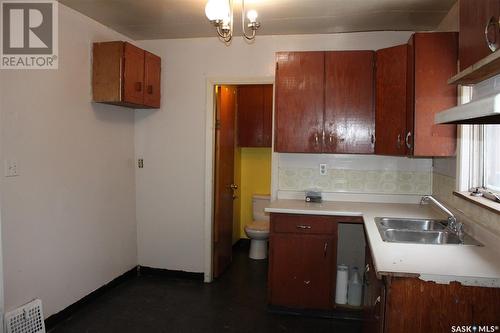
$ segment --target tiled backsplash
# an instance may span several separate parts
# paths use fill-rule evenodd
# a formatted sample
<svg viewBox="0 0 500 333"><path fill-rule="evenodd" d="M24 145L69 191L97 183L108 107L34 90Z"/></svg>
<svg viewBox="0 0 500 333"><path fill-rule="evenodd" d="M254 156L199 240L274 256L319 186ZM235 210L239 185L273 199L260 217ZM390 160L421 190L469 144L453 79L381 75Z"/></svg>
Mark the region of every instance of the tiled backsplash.
<svg viewBox="0 0 500 333"><path fill-rule="evenodd" d="M432 161L428 159L411 159L400 157L357 155L301 154L279 154L278 163L278 187L280 191L302 191L314 188L323 192L340 193L388 194L422 195L430 194L432 189ZM327 175L319 175L319 163L327 164Z"/></svg>
<svg viewBox="0 0 500 333"><path fill-rule="evenodd" d="M294 191L302 191L313 188L326 192L370 193L371 194L414 194L423 195L431 193L431 172L425 172L394 171L376 170L363 171L357 170L335 169L329 169L326 175L319 175L318 169L304 168L279 168L279 186L280 190Z"/></svg>
<svg viewBox="0 0 500 333"><path fill-rule="evenodd" d="M447 204L463 213L463 214L495 234L500 237L500 226L498 214L492 212L479 206L453 195L453 191L455 190L455 185L456 179L452 177L440 174L441 173L433 172L433 195Z"/></svg>

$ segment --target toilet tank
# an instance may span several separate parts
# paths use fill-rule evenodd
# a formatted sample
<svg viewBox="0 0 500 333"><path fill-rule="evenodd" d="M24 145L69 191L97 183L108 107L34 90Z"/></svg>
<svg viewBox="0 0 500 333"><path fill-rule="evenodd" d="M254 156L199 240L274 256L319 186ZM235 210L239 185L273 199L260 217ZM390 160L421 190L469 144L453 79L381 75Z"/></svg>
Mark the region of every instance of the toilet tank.
<svg viewBox="0 0 500 333"><path fill-rule="evenodd" d="M253 220L256 221L269 221L269 214L264 212L264 209L268 207L270 203L270 196L268 195L264 195L254 194L252 197L253 216Z"/></svg>

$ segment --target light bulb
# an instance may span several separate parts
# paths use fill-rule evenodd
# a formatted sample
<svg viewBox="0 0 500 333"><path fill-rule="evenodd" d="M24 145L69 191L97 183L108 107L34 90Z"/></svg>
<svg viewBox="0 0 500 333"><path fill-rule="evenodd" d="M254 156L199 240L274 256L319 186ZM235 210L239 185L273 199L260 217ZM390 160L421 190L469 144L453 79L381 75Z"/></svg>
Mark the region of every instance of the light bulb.
<svg viewBox="0 0 500 333"><path fill-rule="evenodd" d="M210 21L221 20L229 16L229 4L227 0L209 0L206 5L205 8L205 13L207 17Z"/></svg>
<svg viewBox="0 0 500 333"><path fill-rule="evenodd" d="M249 21L253 23L257 21L256 20L258 16L258 15L257 11L252 9L247 12L247 17Z"/></svg>

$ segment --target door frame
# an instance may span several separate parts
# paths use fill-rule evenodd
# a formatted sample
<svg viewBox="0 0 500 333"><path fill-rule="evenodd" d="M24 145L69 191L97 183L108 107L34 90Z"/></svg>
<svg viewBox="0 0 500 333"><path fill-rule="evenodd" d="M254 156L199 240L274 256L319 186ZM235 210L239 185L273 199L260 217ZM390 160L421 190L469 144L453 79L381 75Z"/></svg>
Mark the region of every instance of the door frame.
<svg viewBox="0 0 500 333"><path fill-rule="evenodd" d="M258 77L208 77L206 80L206 105L205 128L205 167L204 220L203 224L204 230L203 234L204 244L204 282L209 283L213 281L213 264L212 260L213 254L213 223L214 201L214 175L215 153L215 100L214 87L217 85L232 85L255 84L273 84L274 88L275 79L274 76L262 76ZM273 129L274 127L274 102L273 104ZM273 94L273 102L274 100L274 92ZM273 138L273 146L274 144L274 136Z"/></svg>

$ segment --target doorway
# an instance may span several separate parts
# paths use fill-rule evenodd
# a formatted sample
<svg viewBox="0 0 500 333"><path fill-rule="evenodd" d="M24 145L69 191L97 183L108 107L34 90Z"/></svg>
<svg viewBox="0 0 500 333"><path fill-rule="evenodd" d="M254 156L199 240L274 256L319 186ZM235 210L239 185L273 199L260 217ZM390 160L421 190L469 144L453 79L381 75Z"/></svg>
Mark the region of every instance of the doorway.
<svg viewBox="0 0 500 333"><path fill-rule="evenodd" d="M252 221L252 196L256 194L261 195L269 195L271 184L271 142L273 88L272 84L241 84L237 85L214 85L214 123L213 200L213 238L212 251L213 277L217 278L230 266L232 259L233 245L247 238L243 227Z"/></svg>

